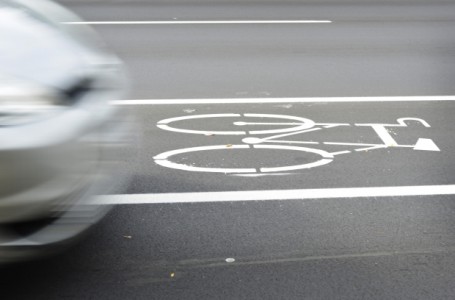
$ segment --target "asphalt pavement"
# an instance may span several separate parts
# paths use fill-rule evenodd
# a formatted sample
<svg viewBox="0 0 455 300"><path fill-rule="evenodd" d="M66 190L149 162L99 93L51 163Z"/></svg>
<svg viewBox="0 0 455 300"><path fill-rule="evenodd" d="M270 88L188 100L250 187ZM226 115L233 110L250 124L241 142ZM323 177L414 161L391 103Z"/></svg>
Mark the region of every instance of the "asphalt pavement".
<svg viewBox="0 0 455 300"><path fill-rule="evenodd" d="M134 180L120 197L125 204L119 205L74 248L56 257L2 269L0 276L4 299L453 299L455 295L455 205L452 187L455 181L455 147L453 110L455 67L455 3L448 1L425 2L416 0L394 1L113 1L61 0L87 21L163 21L167 24L99 24L93 26L127 65L131 78L131 93L122 106L136 115L142 140L139 153L131 158ZM179 21L268 21L282 21L277 23L233 23L178 24ZM326 20L330 23L283 23L290 20ZM393 191L388 196L378 195L385 186ZM361 190L363 196L351 196ZM271 198L256 196L269 193Z"/></svg>

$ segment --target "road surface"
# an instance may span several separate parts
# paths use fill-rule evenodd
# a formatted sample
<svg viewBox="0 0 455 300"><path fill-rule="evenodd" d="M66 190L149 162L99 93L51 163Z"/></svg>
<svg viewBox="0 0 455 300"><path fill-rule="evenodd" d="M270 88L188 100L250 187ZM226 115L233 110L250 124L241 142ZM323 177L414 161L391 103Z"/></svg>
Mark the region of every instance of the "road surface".
<svg viewBox="0 0 455 300"><path fill-rule="evenodd" d="M129 68L132 86L130 96L116 103L137 115L138 129L143 138L138 155L131 158L134 180L122 195L106 195L98 201L120 204L77 247L52 259L5 268L0 277L5 299L390 299L453 299L455 295L455 145L453 112L455 108L455 3L448 1L220 1L117 1L61 0L88 22L109 22L92 25Z"/></svg>

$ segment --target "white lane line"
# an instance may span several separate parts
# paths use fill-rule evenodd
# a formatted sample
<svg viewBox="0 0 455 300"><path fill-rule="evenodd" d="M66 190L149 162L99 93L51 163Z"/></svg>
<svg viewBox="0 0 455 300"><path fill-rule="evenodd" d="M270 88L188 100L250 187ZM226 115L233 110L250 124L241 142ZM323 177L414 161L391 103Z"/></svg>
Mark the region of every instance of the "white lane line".
<svg viewBox="0 0 455 300"><path fill-rule="evenodd" d="M84 24L91 25L195 25L218 24L330 24L333 22L329 20L214 20L186 21L171 20L169 21L91 21L69 22L62 22L63 24L76 25Z"/></svg>
<svg viewBox="0 0 455 300"><path fill-rule="evenodd" d="M431 101L455 101L455 96L448 95L446 96L389 96L367 97L309 97L287 98L217 98L195 99L142 99L120 100L111 101L111 104L116 105L159 105L182 104L228 104L251 103L312 103L349 102L408 102Z"/></svg>
<svg viewBox="0 0 455 300"><path fill-rule="evenodd" d="M227 202L236 201L258 201L281 200L296 200L346 198L381 197L414 196L451 195L455 194L455 185L427 185L425 186L413 186L379 187L345 188L318 189L273 190L245 191L219 192L179 193L141 194L110 195L100 196L94 199L94 204L100 205L125 204L152 204L175 203Z"/></svg>

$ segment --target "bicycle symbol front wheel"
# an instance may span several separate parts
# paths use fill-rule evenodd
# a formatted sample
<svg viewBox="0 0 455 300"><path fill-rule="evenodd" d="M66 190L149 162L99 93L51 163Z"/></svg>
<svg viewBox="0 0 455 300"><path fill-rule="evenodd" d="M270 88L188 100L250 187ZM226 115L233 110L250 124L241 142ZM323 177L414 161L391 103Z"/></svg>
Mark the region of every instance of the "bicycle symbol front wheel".
<svg viewBox="0 0 455 300"><path fill-rule="evenodd" d="M269 114L254 114L250 113L240 114L227 113L223 114L214 114L194 115L170 118L162 120L157 123L157 127L164 130L189 134L195 134L234 135L253 135L276 134L291 132L296 132L314 127L315 126L315 122L309 119L294 116ZM177 123L182 121L211 119L212 118L219 120L228 118L236 120L230 124L235 126L237 130L201 130L181 128L175 126L171 123ZM248 130L253 127L263 126L280 126L280 128L276 129ZM257 120L265 120L269 122L247 122L241 121L246 119ZM270 120L281 120L281 122L270 122Z"/></svg>

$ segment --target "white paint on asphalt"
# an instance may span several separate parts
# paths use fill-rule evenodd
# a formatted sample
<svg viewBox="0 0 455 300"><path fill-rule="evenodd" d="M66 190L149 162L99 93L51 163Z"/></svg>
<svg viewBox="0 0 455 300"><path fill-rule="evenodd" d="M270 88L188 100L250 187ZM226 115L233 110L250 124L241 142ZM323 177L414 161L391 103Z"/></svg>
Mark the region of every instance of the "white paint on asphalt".
<svg viewBox="0 0 455 300"><path fill-rule="evenodd" d="M256 173L254 174L230 174L230 176L245 177L257 177L274 176L283 176L295 174L296 173Z"/></svg>
<svg viewBox="0 0 455 300"><path fill-rule="evenodd" d="M201 172L229 173L252 173L256 172L256 168L229 168L199 167L191 165L180 164L169 161L168 158L175 155L187 153L203 151L220 150L228 150L233 151L230 149L247 149L251 148L247 145L217 145L215 146L208 146L196 147L181 149L173 150L162 153L154 157L155 162L160 165L164 167L182 170L188 171Z"/></svg>
<svg viewBox="0 0 455 300"><path fill-rule="evenodd" d="M419 123L425 127L429 128L430 127L431 127L426 121L419 118L415 118L403 117L405 118L401 118L397 119L397 124L384 124L368 123L364 123L354 124L357 126L375 126L394 127L407 127L409 126L405 123L408 121L408 122L411 121Z"/></svg>
<svg viewBox="0 0 455 300"><path fill-rule="evenodd" d="M376 145L378 146L374 146L363 148L355 149L356 152L360 152L365 151L365 152L377 149L385 148L389 147L386 145ZM400 146L403 147L408 147L406 146Z"/></svg>
<svg viewBox="0 0 455 300"><path fill-rule="evenodd" d="M386 145L390 147L394 147L398 146L398 144L393 138L385 127L386 126L380 125L370 125L383 142Z"/></svg>
<svg viewBox="0 0 455 300"><path fill-rule="evenodd" d="M317 154L323 157L323 159L310 163L280 167L266 168L259 168L260 172L266 173L277 172L284 172L296 170L308 169L324 165L329 163L334 159L332 154L320 149L315 149L311 148L290 146L274 145L253 145L252 147L255 149L271 149L286 150L306 152Z"/></svg>
<svg viewBox="0 0 455 300"><path fill-rule="evenodd" d="M254 173L258 172L257 168L228 168L206 167L199 167L197 166L173 162L167 159L173 156L181 154L204 151L223 150L232 152L232 149L260 149L285 150L298 151L312 153L322 156L322 158L314 162L296 165L276 167L270 167L258 168L261 173L283 172L306 169L317 167L330 163L333 159L333 155L323 150L303 147L276 145L216 145L214 146L204 146L187 148L168 151L160 154L153 157L156 163L164 167L187 171L200 172L206 172L230 174L231 173Z"/></svg>
<svg viewBox="0 0 455 300"><path fill-rule="evenodd" d="M420 123L429 129L430 125L426 121L418 118L399 118L397 120L398 124L354 124L357 126L370 126L376 133L383 142L383 143L389 147L396 147L400 146L394 139L390 134L388 129L385 127L407 127L406 121L412 121ZM423 142L426 144L419 150L423 150L427 148L431 151L439 151L438 147L434 143L431 139L430 142ZM417 151L418 149L413 148Z"/></svg>
<svg viewBox="0 0 455 300"><path fill-rule="evenodd" d="M172 20L168 21L91 21L69 22L62 22L63 24L76 25L86 24L89 25L211 25L209 24L218 25L241 24L330 24L333 22L329 20L214 20L192 21L183 21Z"/></svg>
<svg viewBox="0 0 455 300"><path fill-rule="evenodd" d="M432 141L434 140L423 138L419 138L416 144L413 149L415 150L430 151L440 151L440 150L437 145Z"/></svg>
<svg viewBox="0 0 455 300"><path fill-rule="evenodd" d="M354 146L376 146L379 144L374 144L358 143L352 143L336 142L323 142L323 144L328 145L337 145Z"/></svg>
<svg viewBox="0 0 455 300"><path fill-rule="evenodd" d="M162 129L184 133L201 134L212 134L243 135L270 134L281 133L279 134L263 138L253 137L248 137L241 140L248 145L222 145L195 147L167 151L154 157L156 163L164 167L188 171L203 172L209 172L229 174L236 173L261 173L286 172L313 168L325 165L331 162L335 155L354 153L347 150L337 151L332 154L320 149L316 149L298 146L270 145L259 145L270 141L279 142L278 138L321 130L322 128L311 128L318 124L324 124L323 127L327 129L340 126L350 126L350 124L344 123L316 123L312 120L295 116L268 114L255 114L251 113L239 114L226 113L228 114L213 114L195 115L169 118L157 122L157 126ZM224 150L229 149L263 149L288 150L308 152L321 155L323 159L311 163L261 168L209 168L214 162L207 162L207 166L203 167L173 162L169 158L175 155L211 150ZM413 150L433 151L441 151L431 139L421 139L414 145L399 145L393 138L386 127L407 127L406 121L417 122L426 127L431 127L428 123L422 119L405 117L397 119L397 124L356 123L355 126L369 126L375 131L378 137L382 140L383 144L372 144L337 142L322 142L326 145L351 146L362 147L354 150L357 152L366 151L390 147L394 147L413 148ZM287 128L249 131L205 131L184 129L171 127L168 124L178 121L182 121L196 119L219 118L228 118L235 118L231 124L241 127L249 125L255 126L260 125L275 126L278 124L292 127ZM253 117L273 119L279 119L281 122L253 122L237 121L238 117ZM281 119L285 119L293 121L283 123ZM294 144L290 141L286 141L285 144ZM296 124L294 121L300 121Z"/></svg>
<svg viewBox="0 0 455 300"><path fill-rule="evenodd" d="M214 192L180 193L137 194L113 195L97 196L92 203L97 205L130 204L153 204L176 203L199 203L244 201L297 200L329 199L377 197L425 196L450 195L455 195L455 185L426 185L424 186L406 186L384 187L341 188L317 189L270 190L244 191Z"/></svg>
<svg viewBox="0 0 455 300"><path fill-rule="evenodd" d="M343 151L333 152L331 153L333 156L347 154L351 153L351 151L345 150L347 151Z"/></svg>
<svg viewBox="0 0 455 300"><path fill-rule="evenodd" d="M262 138L262 141L266 141L273 140L278 138L290 136L300 134L321 130L323 128L313 128L309 129L303 130L296 131L298 130L294 130L293 132L282 134L271 136L264 138ZM254 134L254 132L250 130L250 134Z"/></svg>
<svg viewBox="0 0 455 300"><path fill-rule="evenodd" d="M317 145L321 144L319 142L311 141L296 141L278 140L267 140L267 143L276 143L293 144L304 144ZM263 141L264 140L260 139L255 143L262 143ZM244 141L248 139L246 138L241 141L243 142L248 143L248 141ZM249 138L249 139L253 139L251 138Z"/></svg>
<svg viewBox="0 0 455 300"><path fill-rule="evenodd" d="M201 119L206 118L215 118L238 117L242 116L239 114L224 113L226 114L214 114L198 115L194 115L179 117L170 118L162 120L157 123L157 127L164 130L183 133L195 134L212 135L210 134L219 135L246 135L246 131L207 131L183 129L179 128L172 127L168 125L170 123L187 120Z"/></svg>
<svg viewBox="0 0 455 300"><path fill-rule="evenodd" d="M366 97L304 97L282 98L216 98L194 99L142 99L120 100L111 101L111 104L116 105L164 105L187 104L228 104L259 103L333 103L356 102L410 102L433 101L455 101L455 95L448 95L446 96L388 96Z"/></svg>
<svg viewBox="0 0 455 300"><path fill-rule="evenodd" d="M242 116L241 114L226 113L224 114L215 114L193 115L180 117L176 117L160 120L157 124L158 127L165 130L183 133L198 134L233 135L245 135L247 131L233 131L193 130L177 128L169 126L170 123L188 120L216 118L238 118ZM291 135L294 135L296 131L303 130L313 127L316 124L311 120L304 118L293 116L269 114L257 114L247 113L242 115L245 117L277 119L285 119L299 122L291 127L279 129L267 130L252 130L247 132L250 134L277 134L292 132ZM246 122L234 122L231 124L241 127L251 124ZM267 123L259 123L262 125L266 124L268 125L275 126L276 122L269 122ZM285 134L271 137L268 138L272 138L289 135ZM308 131L319 130L320 129L312 129ZM258 123L251 123L256 124Z"/></svg>

